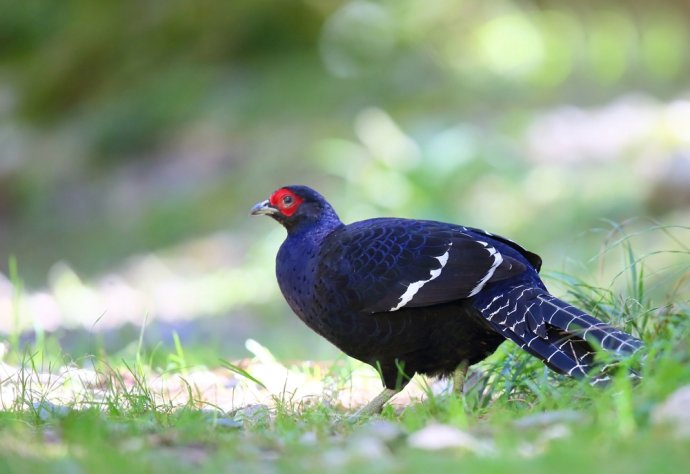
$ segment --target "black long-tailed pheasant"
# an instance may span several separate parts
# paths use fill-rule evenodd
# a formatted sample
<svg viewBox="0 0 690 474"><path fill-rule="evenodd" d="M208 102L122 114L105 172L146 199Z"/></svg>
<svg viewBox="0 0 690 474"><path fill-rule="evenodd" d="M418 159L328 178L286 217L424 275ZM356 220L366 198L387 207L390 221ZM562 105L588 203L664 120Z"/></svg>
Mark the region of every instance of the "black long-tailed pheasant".
<svg viewBox="0 0 690 474"><path fill-rule="evenodd" d="M275 191L268 200L256 204L250 213L269 215L285 227L288 234L277 255L276 272L280 289L291 308L309 327L349 355L374 367L380 372L385 390L359 412L363 414L375 413L417 373L433 376L448 376L489 356L507 338L555 371L575 377L591 376L594 383L607 379L607 373L595 368L595 345L613 353L630 354L642 347L641 341L599 320L551 295L539 277L540 257L506 238L478 229L441 222L395 218L377 218L344 225L328 202L317 192L305 186L286 186Z"/></svg>

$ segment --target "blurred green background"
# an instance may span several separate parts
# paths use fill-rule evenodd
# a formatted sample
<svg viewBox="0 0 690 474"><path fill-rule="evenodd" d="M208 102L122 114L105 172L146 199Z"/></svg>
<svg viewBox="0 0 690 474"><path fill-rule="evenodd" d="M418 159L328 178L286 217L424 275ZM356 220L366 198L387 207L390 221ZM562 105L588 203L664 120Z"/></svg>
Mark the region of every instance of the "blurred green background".
<svg viewBox="0 0 690 474"><path fill-rule="evenodd" d="M238 1L122 0L117 2L0 0L0 333L23 333L25 341L51 331L74 354L101 345L114 352L128 350L145 320L148 346L171 345L173 331L203 360L247 356L243 340L254 337L285 358L332 358L338 352L302 326L279 297L272 261L285 232L267 219L248 218L248 209L283 184L304 183L322 191L346 221L388 215L446 220L482 228L514 238L544 257L546 273L563 272L605 287L622 285L622 252L605 250L623 236L613 223L624 223L638 254L655 256L646 260L649 288L666 297L682 290L671 284L688 272L688 259L664 251L689 241L687 229L649 230L654 224L688 226L690 215L690 9L689 2L389 0L385 1L271 0Z"/></svg>

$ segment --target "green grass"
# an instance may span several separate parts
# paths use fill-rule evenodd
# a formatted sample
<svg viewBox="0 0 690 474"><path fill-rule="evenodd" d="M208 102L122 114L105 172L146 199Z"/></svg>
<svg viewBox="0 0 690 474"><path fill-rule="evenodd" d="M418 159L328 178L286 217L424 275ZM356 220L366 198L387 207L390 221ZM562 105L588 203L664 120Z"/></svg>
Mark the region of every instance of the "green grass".
<svg viewBox="0 0 690 474"><path fill-rule="evenodd" d="M71 364L89 368L87 380L58 370L68 363L47 335L37 347L5 354L5 361L23 369L13 379L0 377L3 409L0 413L0 473L83 472L373 472L562 472L684 472L690 460L690 439L677 435L675 428L655 422L655 412L675 390L690 383L690 305L687 296L688 265L679 273L660 304L652 298L645 256L637 257L625 238L616 245L623 249L626 264L620 276L628 280L619 290L593 287L569 276L555 275L571 300L596 315L642 337L646 343L645 355L626 362L641 368L642 382L633 384L622 370L608 387L599 388L550 373L542 364L510 344L504 344L492 357L472 368L483 375L464 397L427 390L426 400L398 408L388 405L380 416L351 423L345 421L349 411L328 396L302 401L285 389L265 405L224 410L207 398L194 380L195 368L188 365L188 350L175 334L170 354L146 355L139 342L135 355L123 361L105 353ZM259 346L257 360L247 364L219 360L217 368L230 379L262 392L269 382L259 374L261 364L271 364L271 355ZM421 429L445 424L470 436L471 445L436 451L418 448L414 441ZM330 379L332 390L347 390L359 367L346 362L327 368L306 364L291 369L313 379ZM171 378L180 380L177 397L161 389ZM681 242L681 256L687 260L688 253Z"/></svg>

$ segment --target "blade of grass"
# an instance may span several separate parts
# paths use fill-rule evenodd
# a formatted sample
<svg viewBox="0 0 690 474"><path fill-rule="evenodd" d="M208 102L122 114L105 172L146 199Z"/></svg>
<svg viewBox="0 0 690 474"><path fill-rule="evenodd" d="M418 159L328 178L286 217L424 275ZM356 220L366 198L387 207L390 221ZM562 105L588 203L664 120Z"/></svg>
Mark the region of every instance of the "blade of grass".
<svg viewBox="0 0 690 474"><path fill-rule="evenodd" d="M21 302L23 289L23 283L19 276L17 260L14 255L10 255L8 263L9 276L13 291L11 301L13 324L10 336L10 342L12 347L18 355L20 339Z"/></svg>
<svg viewBox="0 0 690 474"><path fill-rule="evenodd" d="M221 358L219 361L222 367L223 367L255 383L261 387L267 389L266 385L247 372L247 371L234 364L233 364L226 360Z"/></svg>

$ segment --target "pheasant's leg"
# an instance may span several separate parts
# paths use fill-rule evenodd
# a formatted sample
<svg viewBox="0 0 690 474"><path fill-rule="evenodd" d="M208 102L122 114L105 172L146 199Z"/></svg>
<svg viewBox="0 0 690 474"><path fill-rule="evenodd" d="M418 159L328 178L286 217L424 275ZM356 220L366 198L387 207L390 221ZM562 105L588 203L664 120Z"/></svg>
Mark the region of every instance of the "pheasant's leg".
<svg viewBox="0 0 690 474"><path fill-rule="evenodd" d="M468 371L468 366L467 362L462 362L455 370L453 374L453 390L456 395L462 396L467 373Z"/></svg>
<svg viewBox="0 0 690 474"><path fill-rule="evenodd" d="M350 421L355 421L360 418L374 415L380 413L385 403L400 391L398 390L384 388L382 392L380 393L366 405L358 410L355 414L350 417Z"/></svg>

